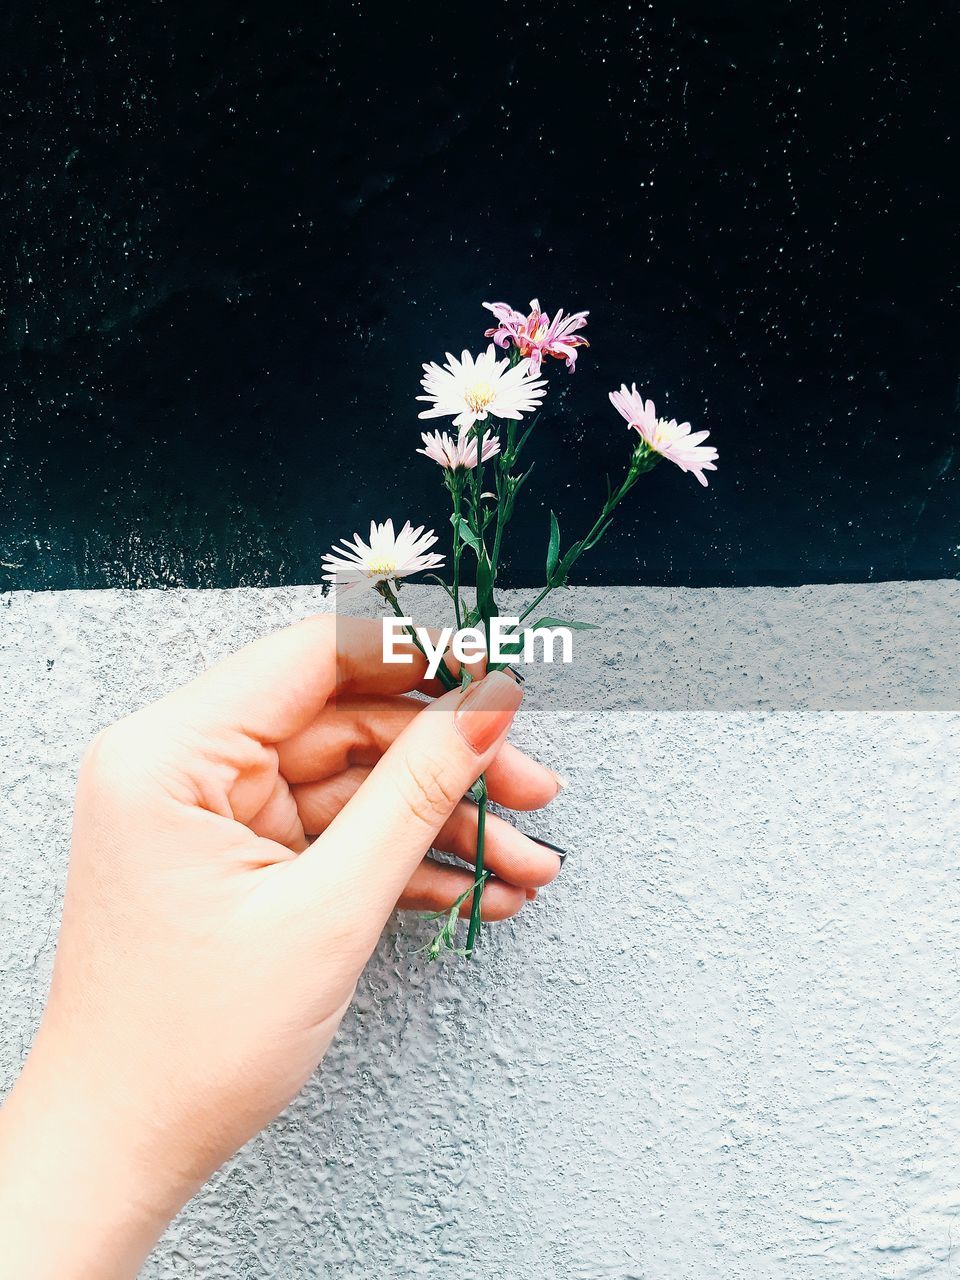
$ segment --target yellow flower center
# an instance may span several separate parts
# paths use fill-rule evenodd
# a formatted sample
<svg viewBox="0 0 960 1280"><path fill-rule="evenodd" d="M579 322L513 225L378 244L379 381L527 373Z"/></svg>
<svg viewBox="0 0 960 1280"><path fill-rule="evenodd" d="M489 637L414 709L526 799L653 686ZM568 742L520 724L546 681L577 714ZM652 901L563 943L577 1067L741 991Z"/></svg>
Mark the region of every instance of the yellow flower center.
<svg viewBox="0 0 960 1280"><path fill-rule="evenodd" d="M468 408L475 414L482 414L493 401L495 395L493 387L489 382L483 381L474 384L466 390L465 399Z"/></svg>
<svg viewBox="0 0 960 1280"><path fill-rule="evenodd" d="M674 429L675 424L669 420L662 418L658 418L651 442L651 447L659 452L665 445L669 445L673 440L676 434Z"/></svg>
<svg viewBox="0 0 960 1280"><path fill-rule="evenodd" d="M367 572L370 576L380 579L388 577L395 573L398 567L396 561L387 558L376 561L372 561L368 563Z"/></svg>

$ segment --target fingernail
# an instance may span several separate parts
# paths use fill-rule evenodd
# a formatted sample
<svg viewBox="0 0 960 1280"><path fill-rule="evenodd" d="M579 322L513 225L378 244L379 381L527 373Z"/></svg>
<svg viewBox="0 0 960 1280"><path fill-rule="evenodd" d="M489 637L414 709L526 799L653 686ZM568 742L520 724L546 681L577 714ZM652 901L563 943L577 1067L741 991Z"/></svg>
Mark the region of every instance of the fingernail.
<svg viewBox="0 0 960 1280"><path fill-rule="evenodd" d="M522 688L511 676L501 671L495 671L470 685L455 714L455 727L469 747L478 755L487 751L511 723L523 697Z"/></svg>
<svg viewBox="0 0 960 1280"><path fill-rule="evenodd" d="M512 673L518 683L525 683L525 676L513 666L508 665L504 669Z"/></svg>
<svg viewBox="0 0 960 1280"><path fill-rule="evenodd" d="M566 850L548 841L529 834L528 838L542 846L547 848L554 852L560 857L561 869L567 855Z"/></svg>
<svg viewBox="0 0 960 1280"><path fill-rule="evenodd" d="M563 790L567 788L569 784L569 779L564 775L562 775L552 770L550 771L556 782L559 790Z"/></svg>

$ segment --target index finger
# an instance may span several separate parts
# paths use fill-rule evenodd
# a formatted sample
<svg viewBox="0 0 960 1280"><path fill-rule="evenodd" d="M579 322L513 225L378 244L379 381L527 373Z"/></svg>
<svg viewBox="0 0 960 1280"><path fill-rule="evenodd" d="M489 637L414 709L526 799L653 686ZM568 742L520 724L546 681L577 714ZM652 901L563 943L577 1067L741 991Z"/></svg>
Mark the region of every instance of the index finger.
<svg viewBox="0 0 960 1280"><path fill-rule="evenodd" d="M419 689L436 694L438 681L426 681L427 661L411 644L410 662L388 663L383 657L383 631L380 620L327 615L315 615L245 646L165 698L159 704L175 712L182 722L209 729L234 729L259 742L277 743L308 727L334 693L404 693ZM448 665L456 676L460 667L450 658ZM484 665L470 668L479 676Z"/></svg>
<svg viewBox="0 0 960 1280"><path fill-rule="evenodd" d="M399 694L417 691L439 696L446 691L438 678L427 679L427 660L411 641L401 647L402 660L391 662L385 660L383 618L373 619L339 616L336 621L338 666L337 691L346 694ZM453 676L459 680L461 665L447 649L443 651L443 662ZM479 678L485 673L485 659L466 664L473 678ZM440 633L436 629L426 628L433 647L438 644Z"/></svg>
<svg viewBox="0 0 960 1280"><path fill-rule="evenodd" d="M338 676L337 621L332 615L314 615L245 646L160 701L157 705L176 714L183 723L204 729L235 730L264 743L275 743L305 727L320 711L336 689Z"/></svg>

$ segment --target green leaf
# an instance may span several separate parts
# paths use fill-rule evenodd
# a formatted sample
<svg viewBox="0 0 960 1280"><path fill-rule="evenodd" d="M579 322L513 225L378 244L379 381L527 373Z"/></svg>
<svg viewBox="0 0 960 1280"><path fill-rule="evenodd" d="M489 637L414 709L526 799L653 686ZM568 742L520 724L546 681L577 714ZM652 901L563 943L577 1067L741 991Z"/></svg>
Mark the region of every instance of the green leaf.
<svg viewBox="0 0 960 1280"><path fill-rule="evenodd" d="M590 550L604 535L613 522L612 517L603 524L591 538L583 543L583 550Z"/></svg>
<svg viewBox="0 0 960 1280"><path fill-rule="evenodd" d="M511 478L511 496L515 498L520 489L529 477L536 465L534 461L527 470L518 476Z"/></svg>
<svg viewBox="0 0 960 1280"><path fill-rule="evenodd" d="M477 886L484 883L492 873L484 871L479 878L472 883L451 905L435 912L423 913L423 918L429 921L445 919L455 922L460 907L471 895Z"/></svg>
<svg viewBox="0 0 960 1280"><path fill-rule="evenodd" d="M574 562L584 549L584 545L582 541L577 541L567 551L557 569L555 579L550 585L562 585L566 580L568 574Z"/></svg>
<svg viewBox="0 0 960 1280"><path fill-rule="evenodd" d="M437 931L424 947L419 949L419 954L425 954L429 961L437 961L445 951L468 959L466 951L456 946L456 935L459 922L459 909L478 887L483 885L490 875L489 871L484 871L479 878L452 903L450 907L424 916L427 921L443 921Z"/></svg>
<svg viewBox="0 0 960 1280"><path fill-rule="evenodd" d="M457 513L453 513L450 518L453 527L463 543L469 546L479 555L481 548L479 539L463 516Z"/></svg>
<svg viewBox="0 0 960 1280"><path fill-rule="evenodd" d="M554 577L559 561L560 539L560 530L556 514L551 510L550 517L551 523L546 562L546 575L548 584L553 582Z"/></svg>
<svg viewBox="0 0 960 1280"><path fill-rule="evenodd" d="M529 630L548 628L563 627L576 631L598 629L598 625L575 620L565 620L552 617L542 617L529 626Z"/></svg>
<svg viewBox="0 0 960 1280"><path fill-rule="evenodd" d="M478 559L477 570L477 609L480 619L485 622L497 612L493 594L494 582L494 573L492 567L486 557L482 557Z"/></svg>
<svg viewBox="0 0 960 1280"><path fill-rule="evenodd" d="M502 656L506 658L511 658L519 656L523 651L523 640L521 636L515 637L508 637L501 639L499 648Z"/></svg>

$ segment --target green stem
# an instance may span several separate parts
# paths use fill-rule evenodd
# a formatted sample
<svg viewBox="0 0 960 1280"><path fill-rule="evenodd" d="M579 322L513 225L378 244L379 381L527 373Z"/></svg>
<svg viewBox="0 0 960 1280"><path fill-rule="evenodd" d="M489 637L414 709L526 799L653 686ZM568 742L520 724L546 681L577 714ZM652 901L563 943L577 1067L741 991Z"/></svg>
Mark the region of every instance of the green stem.
<svg viewBox="0 0 960 1280"><path fill-rule="evenodd" d="M486 812L488 799L485 775L481 775L477 782L478 794L478 825L475 852L475 887L472 901L465 952L468 957L473 956L481 926L481 905L486 877L484 873L485 829ZM484 533L482 498L482 479L483 469L482 454L483 424L475 423L473 430L477 448L477 464L471 473L472 527L478 541L477 560L489 560ZM489 617L483 615L480 619L485 630L487 652L489 653L490 637ZM499 503L498 505L496 544L501 536ZM478 589L474 605L480 615L480 598Z"/></svg>
<svg viewBox="0 0 960 1280"><path fill-rule="evenodd" d="M512 515L514 502L510 485L511 478L506 468L500 465L497 471L497 514L494 541L491 556L492 571L494 576L498 565L504 531ZM511 423L510 436L512 445L512 438L513 432Z"/></svg>
<svg viewBox="0 0 960 1280"><path fill-rule="evenodd" d="M501 453L496 472L497 508L497 518L491 562L495 574L499 558L503 533L511 514L509 462L512 458L515 440L515 424L508 420L506 449ZM503 489L506 484L506 493Z"/></svg>
<svg viewBox="0 0 960 1280"><path fill-rule="evenodd" d="M382 598L390 604L396 616L405 617L403 610L396 595L390 586L389 582L385 580L376 584L375 588ZM441 659L437 676L447 691L459 687L459 682L448 669L445 663ZM429 657L412 627L407 625L404 629L416 647L429 663Z"/></svg>
<svg viewBox="0 0 960 1280"><path fill-rule="evenodd" d="M479 778L478 821L475 862L475 883L465 949L467 956L472 958L481 926L481 902L486 877L484 872L485 824L488 798L485 775Z"/></svg>
<svg viewBox="0 0 960 1280"><path fill-rule="evenodd" d="M608 497L598 518L563 567L563 578L546 585L533 601L520 613L520 622L524 621L556 587L563 585L570 570L584 551L590 549L605 531L604 527L614 510L645 471L651 469L659 460L659 456L638 448L625 478L619 488Z"/></svg>
<svg viewBox="0 0 960 1280"><path fill-rule="evenodd" d="M504 516L505 507L501 499L498 503L498 511L493 548L491 555L491 565L494 573L495 573L499 558L503 531L504 527L509 516Z"/></svg>
<svg viewBox="0 0 960 1280"><path fill-rule="evenodd" d="M453 592L455 616L458 630L462 628L462 608L460 596L460 569L463 546L463 542L459 530L459 522L462 512L462 480L458 471L451 474L450 485L454 513L457 519L453 527Z"/></svg>
<svg viewBox="0 0 960 1280"><path fill-rule="evenodd" d="M519 616L519 621L523 622L552 591L554 587L548 584L537 596L532 603L525 608ZM513 635L512 630L509 634Z"/></svg>
<svg viewBox="0 0 960 1280"><path fill-rule="evenodd" d="M624 495L626 491L626 481L614 498L606 503L602 512L582 542L587 543L600 530L614 508ZM547 584L532 602L521 612L519 621L523 622L554 589L558 584ZM571 560L568 569L572 567L582 552L578 552Z"/></svg>
<svg viewBox="0 0 960 1280"><path fill-rule="evenodd" d="M473 530L477 537L482 553L486 554L485 540L483 528L482 493L482 478L483 468L481 443L483 434L480 423L475 423L472 432L477 448L477 463L471 473Z"/></svg>

